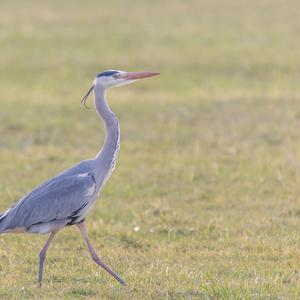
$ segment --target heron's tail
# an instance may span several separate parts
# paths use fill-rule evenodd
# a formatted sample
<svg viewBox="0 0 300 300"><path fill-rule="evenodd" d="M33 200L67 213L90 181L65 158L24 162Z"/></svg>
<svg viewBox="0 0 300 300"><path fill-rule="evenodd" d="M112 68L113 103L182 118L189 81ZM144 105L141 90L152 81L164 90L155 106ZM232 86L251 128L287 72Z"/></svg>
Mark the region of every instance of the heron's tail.
<svg viewBox="0 0 300 300"><path fill-rule="evenodd" d="M0 214L0 234L4 232L7 228L7 217L10 211L10 209L7 210Z"/></svg>

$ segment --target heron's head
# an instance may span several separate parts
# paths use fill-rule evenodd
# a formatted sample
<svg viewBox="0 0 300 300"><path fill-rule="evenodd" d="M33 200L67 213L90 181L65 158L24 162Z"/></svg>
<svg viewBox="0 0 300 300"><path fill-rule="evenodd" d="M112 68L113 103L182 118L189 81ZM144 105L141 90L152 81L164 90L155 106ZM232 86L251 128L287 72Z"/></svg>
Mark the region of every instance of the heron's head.
<svg viewBox="0 0 300 300"><path fill-rule="evenodd" d="M117 70L108 70L97 74L95 78L92 86L82 100L85 106L85 103L89 95L96 86L98 86L105 90L110 88L115 87L126 85L134 82L140 79L154 76L159 74L160 73L152 72L128 72Z"/></svg>
<svg viewBox="0 0 300 300"><path fill-rule="evenodd" d="M116 87L126 85L131 83L139 79L140 79L157 75L160 73L148 72L128 72L117 70L108 70L97 74L94 81L94 85L99 85L107 89L112 87Z"/></svg>

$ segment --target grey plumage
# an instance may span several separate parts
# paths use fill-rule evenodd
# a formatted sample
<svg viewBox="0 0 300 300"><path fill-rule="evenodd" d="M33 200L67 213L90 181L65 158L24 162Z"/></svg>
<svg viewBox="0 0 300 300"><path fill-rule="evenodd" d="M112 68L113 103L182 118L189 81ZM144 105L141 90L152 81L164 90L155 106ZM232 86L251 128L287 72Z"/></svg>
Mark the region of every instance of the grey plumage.
<svg viewBox="0 0 300 300"><path fill-rule="evenodd" d="M17 203L3 214L3 216L0 220L0 232L11 231L25 231L37 233L46 233L63 226L75 224L82 221L90 207L96 199L99 190L110 171L111 166L108 165L106 170L102 170L102 176L99 176L92 166L95 160L84 161L73 167L65 171L45 182L26 195Z"/></svg>
<svg viewBox="0 0 300 300"><path fill-rule="evenodd" d="M41 233L46 233L52 231L58 225L72 225L81 220L81 212L89 203L96 191L96 183L91 173L81 173L83 174L70 175L66 174L58 176L44 183L25 196L13 207L9 211L1 222L1 231L12 231L14 230Z"/></svg>
<svg viewBox="0 0 300 300"><path fill-rule="evenodd" d="M19 231L35 233L50 233L49 238L40 253L40 263L38 281L41 286L43 267L46 252L56 232L65 226L77 225L85 240L94 261L108 272L122 284L125 284L123 280L106 266L96 254L88 238L84 222L86 215L95 202L102 187L108 179L114 169L120 146L120 132L118 120L115 115L110 109L107 103L105 95L108 88L124 85L132 82L140 78L153 76L159 74L149 72L129 73L121 71L110 70L98 74L95 79L92 87L83 99L84 103L91 91L94 91L94 102L96 110L105 125L106 132L104 144L95 158L83 161L53 177L40 185L22 198L13 206L0 215L0 233Z"/></svg>

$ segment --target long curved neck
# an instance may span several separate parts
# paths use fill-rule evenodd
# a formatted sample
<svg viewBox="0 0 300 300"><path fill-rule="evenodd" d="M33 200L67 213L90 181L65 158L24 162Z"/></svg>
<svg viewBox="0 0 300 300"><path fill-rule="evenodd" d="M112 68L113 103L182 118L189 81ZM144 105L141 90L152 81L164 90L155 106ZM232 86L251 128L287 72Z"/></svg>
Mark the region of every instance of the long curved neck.
<svg viewBox="0 0 300 300"><path fill-rule="evenodd" d="M103 121L105 125L105 140L103 145L101 149L95 158L95 170L96 177L101 178L99 179L106 177L110 170L114 169L115 162L116 160L120 145L120 135L119 124L117 119L115 115L111 110L107 103L106 98L105 91L102 87L96 86L94 88L94 102L96 110L98 114Z"/></svg>

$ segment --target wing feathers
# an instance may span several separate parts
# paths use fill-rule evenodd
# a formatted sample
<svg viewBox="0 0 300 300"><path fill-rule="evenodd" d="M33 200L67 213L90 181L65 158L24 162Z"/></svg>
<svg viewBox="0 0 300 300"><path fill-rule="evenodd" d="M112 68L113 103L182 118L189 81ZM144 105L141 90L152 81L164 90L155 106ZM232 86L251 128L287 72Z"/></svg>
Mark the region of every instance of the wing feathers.
<svg viewBox="0 0 300 300"><path fill-rule="evenodd" d="M82 173L84 174L70 175L63 175L53 178L35 189L20 200L10 211L7 219L8 219L7 229L12 230L15 228L22 228L26 229L35 224L40 223L46 223L51 221L71 218L74 213L78 214L81 208L87 205L96 190L96 184L93 177L90 173Z"/></svg>

